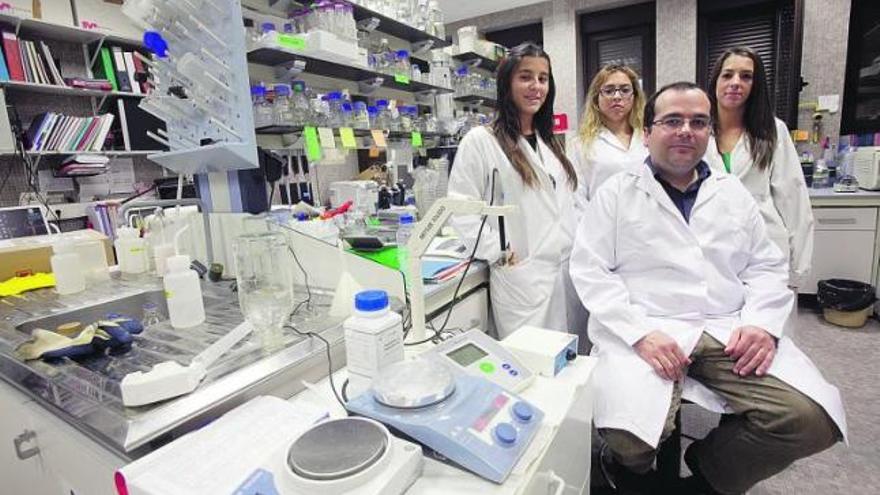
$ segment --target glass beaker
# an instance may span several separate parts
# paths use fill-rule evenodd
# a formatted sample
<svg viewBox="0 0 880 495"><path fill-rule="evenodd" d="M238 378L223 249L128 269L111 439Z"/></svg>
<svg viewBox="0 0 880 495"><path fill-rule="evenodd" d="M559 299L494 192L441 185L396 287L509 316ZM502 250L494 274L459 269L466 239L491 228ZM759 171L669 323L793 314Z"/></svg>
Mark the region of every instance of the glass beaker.
<svg viewBox="0 0 880 495"><path fill-rule="evenodd" d="M284 345L282 327L287 320L293 308L293 285L289 269L279 269L279 261L287 259L287 243L284 236L277 232L248 233L235 239L234 247L238 293L241 310L246 320L253 324L264 351L273 352Z"/></svg>

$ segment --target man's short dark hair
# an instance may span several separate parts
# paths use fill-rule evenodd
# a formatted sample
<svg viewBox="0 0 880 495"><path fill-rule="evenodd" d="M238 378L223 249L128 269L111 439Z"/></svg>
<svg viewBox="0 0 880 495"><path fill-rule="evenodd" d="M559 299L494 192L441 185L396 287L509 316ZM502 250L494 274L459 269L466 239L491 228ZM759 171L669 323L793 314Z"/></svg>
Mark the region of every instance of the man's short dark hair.
<svg viewBox="0 0 880 495"><path fill-rule="evenodd" d="M646 128L652 127L655 117L655 104L658 97L663 93L670 90L679 91L698 90L706 94L708 99L708 94L699 86L695 83L687 81L680 81L668 84L662 87L653 94L648 100L645 105L643 117L643 121Z"/></svg>

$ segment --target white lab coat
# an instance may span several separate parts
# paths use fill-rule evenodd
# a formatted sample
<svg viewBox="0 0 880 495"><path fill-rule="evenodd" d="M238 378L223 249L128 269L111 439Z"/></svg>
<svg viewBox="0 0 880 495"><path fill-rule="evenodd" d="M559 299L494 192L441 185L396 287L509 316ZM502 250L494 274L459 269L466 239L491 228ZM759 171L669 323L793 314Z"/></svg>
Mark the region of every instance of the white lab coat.
<svg viewBox="0 0 880 495"><path fill-rule="evenodd" d="M787 265L779 249L769 240L755 200L733 175L712 173L701 186L688 225L646 164L638 173L626 172L609 179L596 193L578 229L571 258L571 276L581 298L590 313L590 335L594 346L592 351L600 360L594 375L596 392L594 416L597 428L625 429L655 448L658 444L671 399L673 383L659 376L636 352L632 345L652 330L661 330L676 340L686 355L691 353L704 331L726 345L734 328L747 324L761 327L778 338L778 352L768 372L812 398L822 406L846 436L845 414L838 389L826 382L814 364L782 332L794 300L793 293L787 289ZM726 410L722 399L692 379L685 379L683 396L715 412Z"/></svg>
<svg viewBox="0 0 880 495"><path fill-rule="evenodd" d="M635 130L628 147L609 129L602 127L595 139L587 146L580 136L576 136L569 142L568 155L583 181L583 190L587 202L591 199L600 185L616 173L627 170L635 171L640 170L648 154L647 149L644 144L641 130Z"/></svg>
<svg viewBox="0 0 880 495"><path fill-rule="evenodd" d="M731 173L738 177L757 202L770 237L788 258L790 267L790 285L798 287L810 271L812 257L814 224L810 200L799 158L785 123L776 118L777 143L770 166L763 170L753 165L747 135L743 133L731 153ZM715 173L726 173L721 155L713 136L708 145L705 159Z"/></svg>
<svg viewBox="0 0 880 495"><path fill-rule="evenodd" d="M523 137L519 138L519 146L535 170L540 182L535 188L526 186L507 158L490 129L479 127L470 131L461 141L450 176L448 191L449 197L492 200L493 170L498 169L498 178L495 185L495 204L516 205L518 211L505 219L506 239L518 262L512 265L502 266L494 264L501 255L497 218L489 218L483 230L475 256L490 263L490 296L498 335L502 338L526 324L567 332L566 297L577 298L570 290L566 290L567 265L578 217L575 205L575 193L570 187L564 169L549 147L538 137L537 154ZM482 220L479 216L453 217L450 222L471 250Z"/></svg>

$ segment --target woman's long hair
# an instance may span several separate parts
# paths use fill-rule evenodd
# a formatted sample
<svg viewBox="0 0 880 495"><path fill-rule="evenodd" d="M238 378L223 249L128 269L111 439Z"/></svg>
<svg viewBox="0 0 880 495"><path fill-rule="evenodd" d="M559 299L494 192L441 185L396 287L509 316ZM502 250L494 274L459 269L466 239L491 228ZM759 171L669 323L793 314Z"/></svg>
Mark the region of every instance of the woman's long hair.
<svg viewBox="0 0 880 495"><path fill-rule="evenodd" d="M602 68L593 79L588 89L579 134L583 143L588 146L597 136L600 130L605 124L599 105L600 91L610 76L616 73L622 73L629 79L633 89L632 100L633 105L628 116L627 121L634 133L641 132L643 126L642 118L645 102L645 96L637 74L628 66L613 64Z"/></svg>
<svg viewBox="0 0 880 495"><path fill-rule="evenodd" d="M536 173L518 145L518 141L521 134L519 111L514 102L511 92L511 84L517 68L524 57L538 57L546 59L550 67L550 58L537 44L526 42L509 50L507 55L500 63L497 74L497 99L498 103L496 115L491 125L494 134L502 149L514 168L527 186L534 187L539 183ZM573 166L566 156L563 147L552 133L553 123L553 106L555 95L555 85L551 69L549 75L549 86L545 101L534 116L533 123L534 130L551 149L556 157L561 163L568 177L568 182L572 190L577 189L577 177Z"/></svg>
<svg viewBox="0 0 880 495"><path fill-rule="evenodd" d="M759 55L749 47L734 47L723 52L714 65L707 91L711 102L711 114L716 135L720 133L716 91L717 83L722 71L723 64L728 57L735 55L749 58L753 61L754 71L751 92L745 104L744 122L752 160L754 165L763 170L770 166L777 141L775 119L768 86L765 67Z"/></svg>

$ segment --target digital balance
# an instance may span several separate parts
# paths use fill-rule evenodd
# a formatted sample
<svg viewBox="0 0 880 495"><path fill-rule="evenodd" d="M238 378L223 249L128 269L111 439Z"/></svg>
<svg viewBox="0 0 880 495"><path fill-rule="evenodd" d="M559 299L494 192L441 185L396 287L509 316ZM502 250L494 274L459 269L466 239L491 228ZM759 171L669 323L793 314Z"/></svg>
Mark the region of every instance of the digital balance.
<svg viewBox="0 0 880 495"><path fill-rule="evenodd" d="M307 429L281 449L275 452L234 491L234 495L402 495L421 474L424 461L421 446L392 436L384 425L369 418L349 417L320 422Z"/></svg>
<svg viewBox="0 0 880 495"><path fill-rule="evenodd" d="M440 360L419 358L395 363L383 369L374 379L371 389L350 400L345 406L351 413L372 418L413 439L463 468L496 483L502 483L533 440L543 421L543 412L513 393L485 378L464 373L454 373Z"/></svg>
<svg viewBox="0 0 880 495"><path fill-rule="evenodd" d="M422 357L435 360L448 366L456 373L463 373L485 378L510 391L519 392L523 390L533 382L535 374L523 364L517 356L498 342L478 329L473 329L443 342L422 354Z"/></svg>

